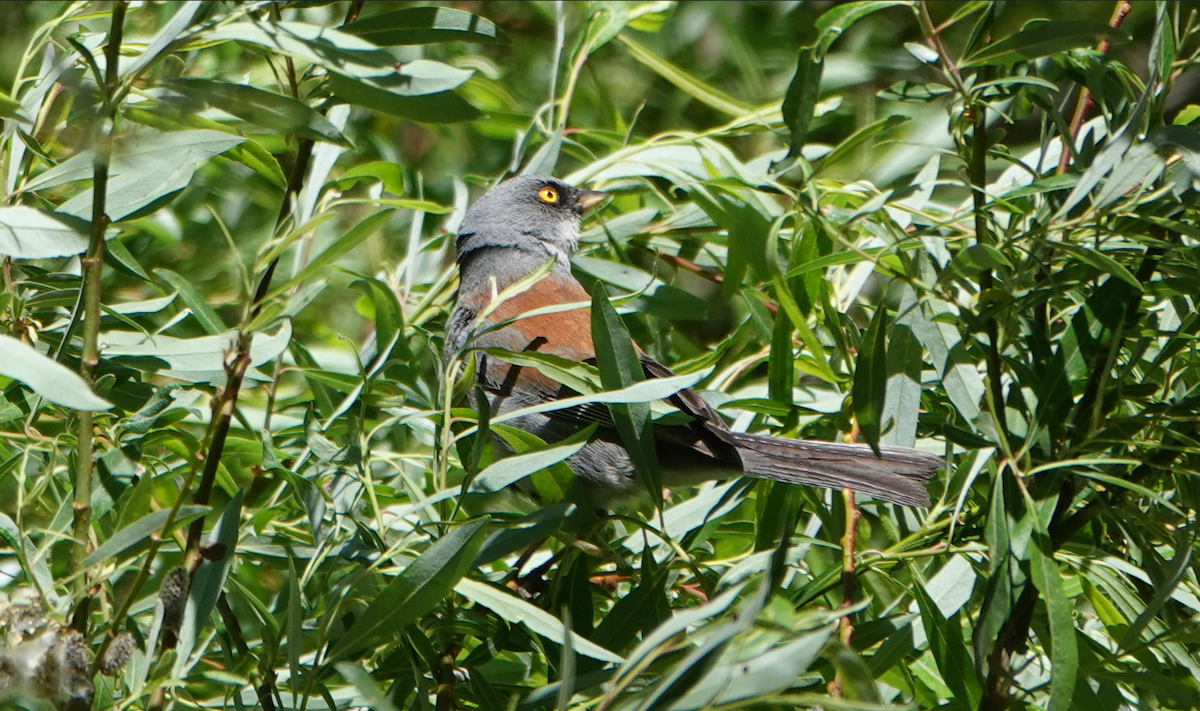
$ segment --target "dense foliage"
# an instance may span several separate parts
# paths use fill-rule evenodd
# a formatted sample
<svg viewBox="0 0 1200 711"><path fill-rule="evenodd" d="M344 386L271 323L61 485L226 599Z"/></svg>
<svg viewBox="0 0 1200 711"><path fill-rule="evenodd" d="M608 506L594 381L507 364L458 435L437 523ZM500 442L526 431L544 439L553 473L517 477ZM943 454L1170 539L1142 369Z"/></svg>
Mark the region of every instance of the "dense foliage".
<svg viewBox="0 0 1200 711"><path fill-rule="evenodd" d="M0 704L34 708L636 708L1200 708L1196 512L1200 499L1199 359L1200 105L1193 104L1200 20L1187 3L661 3L106 2L0 3L0 254L4 254L0 323ZM454 293L453 232L471 197L511 172L548 172L616 195L586 226L575 272L588 288L602 284L620 315L605 326L617 344L625 333L682 377L625 388L630 412L689 384L705 391L736 428L818 439L913 445L947 456L928 509L914 510L831 492L751 480L712 483L593 519L566 499L569 451L476 415L476 393L442 364L442 331ZM596 400L596 372L528 356L528 362ZM506 484L529 476L540 503L507 493ZM517 454L497 459L492 436L503 437Z"/></svg>

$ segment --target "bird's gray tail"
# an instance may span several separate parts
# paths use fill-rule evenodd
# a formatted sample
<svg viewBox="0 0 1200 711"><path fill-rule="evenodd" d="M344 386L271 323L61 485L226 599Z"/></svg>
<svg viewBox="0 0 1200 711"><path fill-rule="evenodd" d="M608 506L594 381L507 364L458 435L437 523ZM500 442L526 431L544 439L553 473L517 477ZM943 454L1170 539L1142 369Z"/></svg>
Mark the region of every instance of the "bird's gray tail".
<svg viewBox="0 0 1200 711"><path fill-rule="evenodd" d="M743 433L729 433L738 450L746 474L769 479L835 489L847 488L890 502L914 506L929 506L930 500L925 485L935 470L944 466L943 458L926 452L904 447L880 446L880 457L867 445L806 441Z"/></svg>

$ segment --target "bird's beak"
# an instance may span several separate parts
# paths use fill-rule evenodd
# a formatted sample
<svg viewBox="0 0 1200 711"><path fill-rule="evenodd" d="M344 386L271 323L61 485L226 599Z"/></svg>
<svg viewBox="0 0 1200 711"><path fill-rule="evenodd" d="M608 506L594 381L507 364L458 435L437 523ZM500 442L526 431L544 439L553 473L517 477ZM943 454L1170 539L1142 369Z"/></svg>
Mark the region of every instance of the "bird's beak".
<svg viewBox="0 0 1200 711"><path fill-rule="evenodd" d="M610 197L610 193L584 189L586 190L579 190L576 200L576 204L583 210L587 210L602 202Z"/></svg>

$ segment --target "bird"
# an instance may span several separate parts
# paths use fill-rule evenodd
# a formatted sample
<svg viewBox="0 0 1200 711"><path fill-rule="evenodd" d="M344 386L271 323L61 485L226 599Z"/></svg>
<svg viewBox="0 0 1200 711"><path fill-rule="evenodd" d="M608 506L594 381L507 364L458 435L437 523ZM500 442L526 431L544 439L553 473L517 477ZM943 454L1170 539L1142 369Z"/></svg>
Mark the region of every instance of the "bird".
<svg viewBox="0 0 1200 711"><path fill-rule="evenodd" d="M475 358L473 372L486 395L492 417L577 394L533 367L514 365L482 351L497 347L512 352L535 351L578 362L596 363L591 328L590 295L572 273L571 256L577 251L583 212L605 200L609 194L577 187L547 175L521 175L501 182L477 199L464 215L456 235L456 252L459 280L455 306L448 319L443 357L447 366ZM732 431L717 411L692 389L683 389L666 399L686 416L683 423L653 425L654 443L664 486L674 488L742 476L834 489L850 489L884 501L911 506L929 506L926 484L945 461L934 454L906 447L882 446L805 440ZM585 495L601 508L648 492L603 404L517 416L506 423L553 443L568 438L596 421L600 424L586 444L566 461ZM670 377L675 373L638 349L637 353L646 378ZM497 305L495 295L546 268L546 275ZM546 312L544 308L569 304L578 306Z"/></svg>

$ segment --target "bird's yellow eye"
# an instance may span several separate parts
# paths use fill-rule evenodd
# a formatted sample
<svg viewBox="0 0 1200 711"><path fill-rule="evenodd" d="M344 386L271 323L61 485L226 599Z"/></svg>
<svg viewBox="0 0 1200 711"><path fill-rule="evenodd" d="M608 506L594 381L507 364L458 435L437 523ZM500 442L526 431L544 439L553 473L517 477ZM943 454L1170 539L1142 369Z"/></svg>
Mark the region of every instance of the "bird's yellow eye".
<svg viewBox="0 0 1200 711"><path fill-rule="evenodd" d="M558 193L556 189L547 186L540 189L538 193L539 198L548 203L555 203L558 199Z"/></svg>

